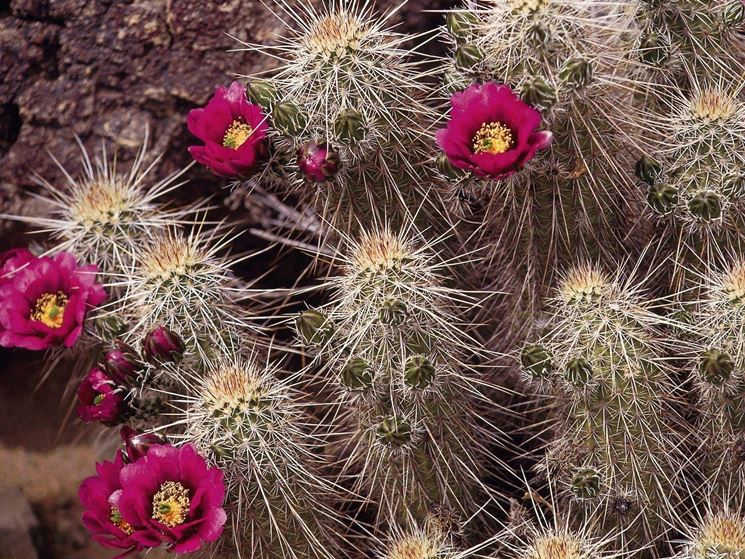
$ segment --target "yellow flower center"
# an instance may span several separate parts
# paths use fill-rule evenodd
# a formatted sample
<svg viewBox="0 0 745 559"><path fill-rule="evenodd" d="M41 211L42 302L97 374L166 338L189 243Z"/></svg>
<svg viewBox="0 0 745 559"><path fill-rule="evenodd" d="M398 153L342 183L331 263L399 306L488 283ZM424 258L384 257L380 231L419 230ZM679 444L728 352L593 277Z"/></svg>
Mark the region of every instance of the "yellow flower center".
<svg viewBox="0 0 745 559"><path fill-rule="evenodd" d="M122 530L126 535L131 535L134 531L131 525L126 521L122 517L120 511L116 508L112 506L110 517L111 522Z"/></svg>
<svg viewBox="0 0 745 559"><path fill-rule="evenodd" d="M239 120L234 120L225 133L223 140L223 145L224 147L236 150L247 141L253 132L253 130L251 126Z"/></svg>
<svg viewBox="0 0 745 559"><path fill-rule="evenodd" d="M174 527L183 524L187 517L190 505L189 492L182 484L178 482L169 481L162 484L158 492L153 496L152 503L152 518L169 527Z"/></svg>
<svg viewBox="0 0 745 559"><path fill-rule="evenodd" d="M474 153L479 154L485 153L494 154L499 154L504 153L512 147L514 139L511 129L504 124L499 122L492 122L488 123L484 123L477 132L473 139L473 147Z"/></svg>
<svg viewBox="0 0 745 559"><path fill-rule="evenodd" d="M63 324L65 308L69 301L68 297L62 292L57 292L56 294L48 293L44 293L38 298L32 311L30 318L35 321L40 322L51 328L58 328Z"/></svg>

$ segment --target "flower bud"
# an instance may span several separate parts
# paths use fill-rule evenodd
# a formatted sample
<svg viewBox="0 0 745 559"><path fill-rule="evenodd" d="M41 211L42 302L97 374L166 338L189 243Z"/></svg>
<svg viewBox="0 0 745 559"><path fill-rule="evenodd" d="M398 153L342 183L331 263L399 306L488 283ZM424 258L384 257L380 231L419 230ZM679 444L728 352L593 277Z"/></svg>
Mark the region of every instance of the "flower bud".
<svg viewBox="0 0 745 559"><path fill-rule="evenodd" d="M660 66L668 60L670 55L670 47L669 43L665 37L659 33L653 30L647 30L642 35L639 46L640 58L644 63L655 66Z"/></svg>
<svg viewBox="0 0 745 559"><path fill-rule="evenodd" d="M177 362L182 356L185 349L183 342L177 335L167 328L163 326L158 326L148 333L143 340L143 352L147 361L154 365L159 363L168 362Z"/></svg>
<svg viewBox="0 0 745 559"><path fill-rule="evenodd" d="M458 46L455 53L455 60L458 67L465 69L470 69L480 63L484 58L483 52L481 50L478 46L471 44L463 44Z"/></svg>
<svg viewBox="0 0 745 559"><path fill-rule="evenodd" d="M404 381L410 387L416 389L425 389L431 385L435 376L435 367L433 363L423 355L415 355L410 357L406 360L404 372Z"/></svg>
<svg viewBox="0 0 745 559"><path fill-rule="evenodd" d="M593 73L592 63L584 59L577 58L565 61L559 72L559 78L564 82L577 89L581 89L585 87L592 81Z"/></svg>
<svg viewBox="0 0 745 559"><path fill-rule="evenodd" d="M546 26L539 22L536 22L528 27L525 32L525 41L531 46L539 49L544 48L549 44L550 34L549 30Z"/></svg>
<svg viewBox="0 0 745 559"><path fill-rule="evenodd" d="M621 496L616 496L611 503L611 509L616 513L621 516L626 516L629 512L633 506L633 502L627 497Z"/></svg>
<svg viewBox="0 0 745 559"><path fill-rule="evenodd" d="M471 33L474 27L478 22L476 15L467 11L455 11L448 14L446 21L446 24L448 32L453 38L460 39L466 39Z"/></svg>
<svg viewBox="0 0 745 559"><path fill-rule="evenodd" d="M354 109L349 108L341 111L337 117L334 124L334 131L337 138L352 143L363 139L365 135L365 124L362 115Z"/></svg>
<svg viewBox="0 0 745 559"><path fill-rule="evenodd" d="M730 378L734 368L734 363L729 355L717 349L706 349L700 357L698 369L701 376L706 382L715 386L721 386Z"/></svg>
<svg viewBox="0 0 745 559"><path fill-rule="evenodd" d="M407 318L408 310L406 305L404 302L394 299L387 299L383 304L379 310L379 319L384 324L392 326L399 326L403 324Z"/></svg>
<svg viewBox="0 0 745 559"><path fill-rule="evenodd" d="M574 476L571 483L571 488L572 492L577 498L584 499L591 499L598 496L600 488L600 476L596 470L592 468L581 468Z"/></svg>
<svg viewBox="0 0 745 559"><path fill-rule="evenodd" d="M656 183L650 187L647 198L648 205L657 213L664 215L672 211L678 202L678 193L677 188L667 183Z"/></svg>
<svg viewBox="0 0 745 559"><path fill-rule="evenodd" d="M548 110L554 105L557 100L556 90L547 81L540 77L534 77L531 81L524 84L521 90L522 99L527 103L539 109Z"/></svg>
<svg viewBox="0 0 745 559"><path fill-rule="evenodd" d="M296 329L305 345L309 346L316 345L326 345L333 335L334 331L333 324L325 314L313 309L309 309L300 313L296 319Z"/></svg>
<svg viewBox="0 0 745 559"><path fill-rule="evenodd" d="M411 425L407 421L402 418L394 416L390 416L382 420L377 427L376 432L378 439L382 444L391 448L399 448L407 444L411 441L412 435Z"/></svg>
<svg viewBox="0 0 745 559"><path fill-rule="evenodd" d="M350 390L363 390L369 388L372 384L374 377L374 372L366 360L360 358L352 358L343 368L341 374L341 382L344 387Z"/></svg>
<svg viewBox="0 0 745 559"><path fill-rule="evenodd" d="M272 122L276 129L286 134L291 135L297 134L305 128L306 120L299 107L292 103L284 102L276 105L272 111Z"/></svg>
<svg viewBox="0 0 745 559"><path fill-rule="evenodd" d="M331 148L325 141L318 142L307 142L297 150L297 164L300 171L309 179L313 181L320 182L328 180L337 174L340 166L340 159L338 153Z"/></svg>
<svg viewBox="0 0 745 559"><path fill-rule="evenodd" d="M591 365L586 359L579 357L570 360L566 366L566 379L572 384L578 387L585 386L593 377L593 370Z"/></svg>
<svg viewBox="0 0 745 559"><path fill-rule="evenodd" d="M688 203L688 208L691 214L704 221L709 222L722 216L722 200L720 195L712 191L699 191Z"/></svg>
<svg viewBox="0 0 745 559"><path fill-rule="evenodd" d="M248 98L253 102L268 111L276 98L277 91L274 84L267 80L257 79L253 80L247 85L246 90Z"/></svg>
<svg viewBox="0 0 745 559"><path fill-rule="evenodd" d="M654 159L645 155L637 161L635 168L635 174L640 180L651 186L655 184L662 175L662 166Z"/></svg>
<svg viewBox="0 0 745 559"><path fill-rule="evenodd" d="M523 368L528 374L534 378L546 378L552 374L552 366L551 357L547 350L542 346L535 344L529 344L523 350L521 354L521 364Z"/></svg>
<svg viewBox="0 0 745 559"><path fill-rule="evenodd" d="M436 158L435 164L439 172L445 176L452 179L456 179L463 176L463 172L453 166L447 157L443 154Z"/></svg>
<svg viewBox="0 0 745 559"><path fill-rule="evenodd" d="M128 426L123 426L120 431L120 435L124 443L124 454L125 462L131 463L146 455L149 448L154 445L158 445L167 444L167 440L162 436L152 433L140 433Z"/></svg>
<svg viewBox="0 0 745 559"><path fill-rule="evenodd" d="M112 425L124 419L127 409L123 394L106 372L97 367L93 367L79 385L77 393L78 403L76 410L79 418L86 422L98 421L106 425Z"/></svg>
<svg viewBox="0 0 745 559"><path fill-rule="evenodd" d="M726 27L737 27L745 22L745 2L742 0L730 0L730 1L725 8L722 14L722 20Z"/></svg>
<svg viewBox="0 0 745 559"><path fill-rule="evenodd" d="M104 365L108 373L117 384L124 386L128 386L131 380L141 369L141 365L137 354L134 349L117 339L115 342L116 347L105 355L104 360Z"/></svg>

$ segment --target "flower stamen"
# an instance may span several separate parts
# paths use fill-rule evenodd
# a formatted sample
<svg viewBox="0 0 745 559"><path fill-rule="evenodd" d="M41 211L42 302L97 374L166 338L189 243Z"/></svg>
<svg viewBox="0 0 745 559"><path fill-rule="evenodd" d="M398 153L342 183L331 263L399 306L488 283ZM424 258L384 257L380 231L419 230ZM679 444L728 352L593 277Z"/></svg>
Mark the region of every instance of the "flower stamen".
<svg viewBox="0 0 745 559"><path fill-rule="evenodd" d="M236 150L242 146L246 142L253 132L253 128L241 120L235 119L225 133L223 140L223 146L230 149Z"/></svg>
<svg viewBox="0 0 745 559"><path fill-rule="evenodd" d="M68 296L61 292L54 293L44 293L38 298L30 315L30 319L34 321L40 322L50 328L58 328L63 325L65 308L69 301Z"/></svg>
<svg viewBox="0 0 745 559"><path fill-rule="evenodd" d="M111 507L110 521L120 529L127 535L131 535L134 531L133 527L126 521L122 518L121 513L116 507Z"/></svg>
<svg viewBox="0 0 745 559"><path fill-rule="evenodd" d="M484 153L493 154L500 154L506 152L513 147L514 139L513 134L510 128L504 124L499 122L489 122L482 125L477 132L473 139L473 149L475 154L480 154Z"/></svg>
<svg viewBox="0 0 745 559"><path fill-rule="evenodd" d="M189 490L178 482L169 481L162 484L158 492L153 496L152 503L152 518L171 528L183 524L186 520L189 510L190 505Z"/></svg>

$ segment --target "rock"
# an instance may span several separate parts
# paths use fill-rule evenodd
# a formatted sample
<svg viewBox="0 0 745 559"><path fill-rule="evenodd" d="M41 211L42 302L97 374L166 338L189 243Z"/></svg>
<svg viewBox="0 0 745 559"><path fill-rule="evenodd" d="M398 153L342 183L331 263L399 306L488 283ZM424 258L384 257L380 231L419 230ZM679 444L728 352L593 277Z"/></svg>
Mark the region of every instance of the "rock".
<svg viewBox="0 0 745 559"><path fill-rule="evenodd" d="M38 559L35 542L38 538L38 532L39 524L29 504L24 496L18 488L6 488L0 492L0 529L0 558L5 559Z"/></svg>

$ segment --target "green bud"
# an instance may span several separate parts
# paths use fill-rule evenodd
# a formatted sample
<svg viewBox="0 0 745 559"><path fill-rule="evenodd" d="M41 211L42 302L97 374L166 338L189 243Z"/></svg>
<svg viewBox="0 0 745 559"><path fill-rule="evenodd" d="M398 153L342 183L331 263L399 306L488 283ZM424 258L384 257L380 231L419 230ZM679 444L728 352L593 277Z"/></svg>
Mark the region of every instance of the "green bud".
<svg viewBox="0 0 745 559"><path fill-rule="evenodd" d="M706 349L700 357L698 369L701 376L706 382L715 386L721 386L730 378L735 366L729 355L717 349Z"/></svg>
<svg viewBox="0 0 745 559"><path fill-rule="evenodd" d="M637 162L635 168L635 173L638 178L650 186L655 184L662 175L662 166L654 159L648 156L644 155Z"/></svg>
<svg viewBox="0 0 745 559"><path fill-rule="evenodd" d="M406 304L404 302L394 299L387 299L383 304L379 310L379 319L384 324L392 326L399 326L403 324L407 318L408 312Z"/></svg>
<svg viewBox="0 0 745 559"><path fill-rule="evenodd" d="M708 222L721 217L722 211L722 201L720 195L712 191L699 191L688 203L688 208L691 214L704 221Z"/></svg>
<svg viewBox="0 0 745 559"><path fill-rule="evenodd" d="M436 159L435 163L437 168L440 173L447 177L452 179L456 179L462 176L463 172L452 165L448 158L444 154L440 154Z"/></svg>
<svg viewBox="0 0 745 559"><path fill-rule="evenodd" d="M405 383L412 388L417 389L424 389L430 386L434 380L435 372L435 368L431 361L423 355L415 355L408 358L405 363L404 378Z"/></svg>
<svg viewBox="0 0 745 559"><path fill-rule="evenodd" d="M362 116L356 109L348 108L341 111L334 122L334 131L337 138L352 143L363 139L365 135L365 124Z"/></svg>
<svg viewBox="0 0 745 559"><path fill-rule="evenodd" d="M405 445L411 441L412 433L411 426L407 421L402 418L394 416L389 416L380 422L376 430L376 434L380 442L385 445L392 448L399 448Z"/></svg>
<svg viewBox="0 0 745 559"><path fill-rule="evenodd" d="M647 64L657 66L661 65L667 61L670 55L670 47L669 43L665 37L659 33L653 30L647 30L642 35L639 47L641 61Z"/></svg>
<svg viewBox="0 0 745 559"><path fill-rule="evenodd" d="M648 193L647 200L650 207L656 212L663 215L672 211L678 202L678 192L676 187L666 183L658 183L651 186Z"/></svg>
<svg viewBox="0 0 745 559"><path fill-rule="evenodd" d="M466 39L471 33L474 27L478 23L478 19L475 14L467 11L458 11L449 13L446 20L446 24L448 32L451 36L457 39Z"/></svg>
<svg viewBox="0 0 745 559"><path fill-rule="evenodd" d="M745 20L745 3L741 0L731 0L725 8L722 14L722 20L725 25L729 27L735 27L741 25Z"/></svg>
<svg viewBox="0 0 745 559"><path fill-rule="evenodd" d="M341 372L341 382L344 387L350 390L363 390L369 388L372 384L374 377L374 372L368 363L364 359L358 358L353 358L345 365Z"/></svg>
<svg viewBox="0 0 745 559"><path fill-rule="evenodd" d="M247 86L246 90L248 98L253 102L262 106L264 109L269 110L276 98L277 91L274 84L267 80L256 79L251 81Z"/></svg>
<svg viewBox="0 0 745 559"><path fill-rule="evenodd" d="M569 361L566 366L566 377L569 382L578 387L585 386L593 377L594 372L591 365L586 359L579 357Z"/></svg>
<svg viewBox="0 0 745 559"><path fill-rule="evenodd" d="M305 116L301 112L298 106L289 102L284 102L275 106L272 112L272 122L277 129L286 134L293 135L298 133L303 130L306 124Z"/></svg>
<svg viewBox="0 0 745 559"><path fill-rule="evenodd" d="M521 357L521 364L524 370L534 378L546 378L552 374L552 366L551 357L547 350L542 346L535 344L529 344L522 350Z"/></svg>
<svg viewBox="0 0 745 559"><path fill-rule="evenodd" d="M540 77L536 77L531 81L524 84L521 90L522 99L527 103L537 108L544 110L548 110L554 105L557 100L557 94L555 89L547 81Z"/></svg>
<svg viewBox="0 0 745 559"><path fill-rule="evenodd" d="M540 23L534 23L525 31L525 41L531 46L535 48L544 48L548 45L550 38L550 32L545 26Z"/></svg>
<svg viewBox="0 0 745 559"><path fill-rule="evenodd" d="M723 191L726 195L739 197L745 195L745 174L733 174L728 176L724 180Z"/></svg>
<svg viewBox="0 0 745 559"><path fill-rule="evenodd" d="M296 329L304 343L309 346L316 345L326 345L333 335L334 331L333 324L325 314L313 309L309 309L300 313L296 320Z"/></svg>
<svg viewBox="0 0 745 559"><path fill-rule="evenodd" d="M469 44L462 44L456 49L455 60L458 67L466 69L471 69L482 61L484 57L483 53L477 45Z"/></svg>
<svg viewBox="0 0 745 559"><path fill-rule="evenodd" d="M592 468L581 468L574 476L571 483L571 488L572 492L577 498L584 499L591 499L598 496L600 489L600 477L597 471Z"/></svg>
<svg viewBox="0 0 745 559"><path fill-rule="evenodd" d="M593 68L591 63L584 59L576 58L578 59L570 59L565 62L559 72L559 78L564 82L577 89L581 89L585 87L592 81L593 75Z"/></svg>

